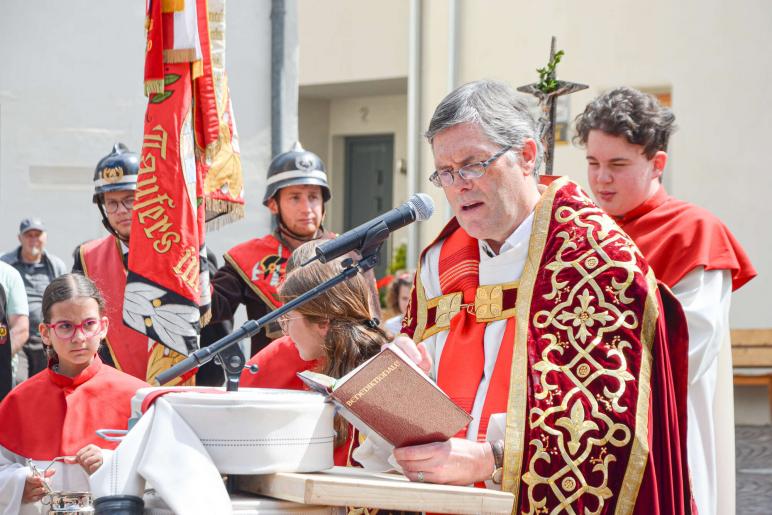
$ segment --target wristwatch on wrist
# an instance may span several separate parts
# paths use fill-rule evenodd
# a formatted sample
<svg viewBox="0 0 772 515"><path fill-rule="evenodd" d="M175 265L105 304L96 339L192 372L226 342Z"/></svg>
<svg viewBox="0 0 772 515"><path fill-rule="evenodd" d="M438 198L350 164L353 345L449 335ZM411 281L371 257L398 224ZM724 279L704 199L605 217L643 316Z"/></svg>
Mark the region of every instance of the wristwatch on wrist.
<svg viewBox="0 0 772 515"><path fill-rule="evenodd" d="M503 477L504 446L504 440L498 440L496 441L490 442L493 456L494 458L494 470L490 478L491 481L496 484L501 484Z"/></svg>

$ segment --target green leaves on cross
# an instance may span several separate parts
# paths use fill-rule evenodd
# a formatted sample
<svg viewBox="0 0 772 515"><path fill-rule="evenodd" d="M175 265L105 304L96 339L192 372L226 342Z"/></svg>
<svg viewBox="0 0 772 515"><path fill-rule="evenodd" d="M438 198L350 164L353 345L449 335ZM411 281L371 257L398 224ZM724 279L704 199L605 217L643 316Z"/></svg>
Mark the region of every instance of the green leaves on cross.
<svg viewBox="0 0 772 515"><path fill-rule="evenodd" d="M540 79L536 87L545 94L553 92L558 89L558 82L555 70L561 59L564 54L564 50L560 50L554 54L546 66L542 68L537 68L537 72L539 73Z"/></svg>

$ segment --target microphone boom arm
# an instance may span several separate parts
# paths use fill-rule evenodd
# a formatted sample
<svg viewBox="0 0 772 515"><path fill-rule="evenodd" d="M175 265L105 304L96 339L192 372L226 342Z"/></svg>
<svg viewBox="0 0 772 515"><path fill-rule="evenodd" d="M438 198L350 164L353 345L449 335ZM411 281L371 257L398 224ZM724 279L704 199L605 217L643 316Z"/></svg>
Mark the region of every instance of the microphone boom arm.
<svg viewBox="0 0 772 515"><path fill-rule="evenodd" d="M356 264L352 258L347 258L342 262L343 268L339 274L256 320L248 320L238 329L210 345L194 352L186 358L158 375L155 381L158 385L162 385L210 361L218 356L226 373L226 386L228 391L237 391L241 373L245 361L242 352L235 350L228 350L241 340L253 336L259 332L261 328L285 314L328 290L338 284L372 268L378 263L378 251L389 233L385 223L381 222L367 231L360 253L363 257Z"/></svg>

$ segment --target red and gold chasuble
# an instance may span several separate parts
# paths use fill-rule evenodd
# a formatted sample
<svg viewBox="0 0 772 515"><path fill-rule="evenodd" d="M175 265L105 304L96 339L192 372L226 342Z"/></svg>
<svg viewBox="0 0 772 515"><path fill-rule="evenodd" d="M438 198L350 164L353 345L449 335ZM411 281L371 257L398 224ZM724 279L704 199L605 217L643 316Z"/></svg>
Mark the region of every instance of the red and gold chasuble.
<svg viewBox="0 0 772 515"><path fill-rule="evenodd" d="M686 465L686 383L671 372L686 366L688 339L683 311L666 288L660 289L652 271L631 239L574 183L562 177L549 186L536 206L528 256L518 285L496 285L491 289L478 287L466 276L473 270L478 244L452 221L441 234L440 272L441 298L427 299L418 273L402 332L419 341L440 331L450 329L438 366L438 384L444 388L455 388L442 378L446 358L453 361L456 373L470 367L452 354L461 341L454 332L465 331L475 377L485 332L473 326L486 324L468 318L510 316L491 382L494 393L502 382L507 391L505 408L492 407L483 417L498 412L507 412L503 488L515 495L514 513L621 513L652 514L689 513L691 496ZM506 369L505 379L496 376L499 368ZM443 265L444 258L459 255ZM474 386L473 379L461 377Z"/></svg>
<svg viewBox="0 0 772 515"><path fill-rule="evenodd" d="M224 254L224 259L235 268L244 281L267 306L271 311L283 305L278 297L277 288L284 276L287 262L291 254L291 250L284 245L273 235L268 235L262 238L250 240L234 247Z"/></svg>
<svg viewBox="0 0 772 515"><path fill-rule="evenodd" d="M142 381L104 365L96 355L93 362L77 376L72 378L54 372L51 368L44 370L25 381L12 391L0 405L0 445L21 456L36 460L50 460L58 456L71 456L87 445L94 444L103 449L114 449L119 442L109 442L97 436L96 429L126 429L131 412L130 400L138 389L149 386Z"/></svg>
<svg viewBox="0 0 772 515"><path fill-rule="evenodd" d="M186 357L155 342L150 346L148 337L131 329L124 324L122 315L127 276L127 271L123 263L122 251L118 240L112 236L107 236L101 239L90 241L80 246L80 254L84 275L93 280L102 294L106 304L105 313L110 322L105 341L116 368L139 379L152 383L157 374L171 367ZM179 378L170 384L182 384ZM183 376L182 381L188 378Z"/></svg>

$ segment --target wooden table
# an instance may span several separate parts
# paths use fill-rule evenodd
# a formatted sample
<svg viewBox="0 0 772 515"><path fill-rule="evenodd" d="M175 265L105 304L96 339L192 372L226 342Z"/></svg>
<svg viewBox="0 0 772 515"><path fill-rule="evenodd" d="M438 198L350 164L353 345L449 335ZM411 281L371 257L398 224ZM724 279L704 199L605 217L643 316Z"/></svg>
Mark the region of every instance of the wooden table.
<svg viewBox="0 0 772 515"><path fill-rule="evenodd" d="M488 513L493 514L511 514L515 496L504 492L470 487L450 486L411 482L401 475L369 472L362 469L347 467L335 467L329 470L316 473L277 473L268 475L240 476L236 479L237 487L242 491L304 504L335 506L354 506L409 511L425 511L439 513L470 514Z"/></svg>

